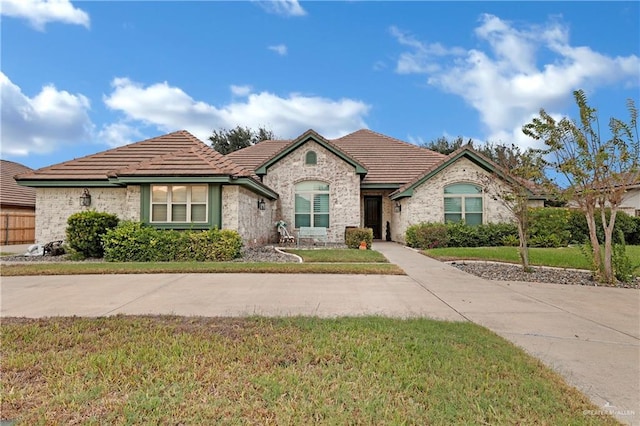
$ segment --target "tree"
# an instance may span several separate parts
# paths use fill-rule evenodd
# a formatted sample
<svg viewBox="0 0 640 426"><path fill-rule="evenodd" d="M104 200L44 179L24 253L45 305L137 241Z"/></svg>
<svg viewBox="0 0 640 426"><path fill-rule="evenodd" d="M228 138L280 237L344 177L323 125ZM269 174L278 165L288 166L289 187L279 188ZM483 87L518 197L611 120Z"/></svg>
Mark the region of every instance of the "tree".
<svg viewBox="0 0 640 426"><path fill-rule="evenodd" d="M256 131L246 127L238 126L236 128L229 130L223 128L218 130L214 130L212 136L209 137L213 149L224 155L228 154L237 150L251 146L265 140L270 140L275 138L274 133L270 130L261 127Z"/></svg>
<svg viewBox="0 0 640 426"><path fill-rule="evenodd" d="M609 119L610 139L601 137L596 109L589 106L585 93L580 89L573 93L581 117L578 122L565 117L557 121L542 109L537 117L523 127L523 132L534 139L543 141L546 146L545 153L552 158L551 163L554 169L566 178L569 185L565 194L578 205L586 217L592 250L593 264L597 279L610 284L616 280L612 264L612 252L613 230L618 209L625 196L626 188L640 180L639 164L640 150L637 122L637 111L633 101L628 99L627 106L631 118L627 124L616 118ZM601 223L604 230L604 252L601 249L596 230L596 215L598 209ZM608 220L605 210L608 206L610 213Z"/></svg>
<svg viewBox="0 0 640 426"><path fill-rule="evenodd" d="M492 159L498 167L493 175L478 175L483 182L487 194L503 204L513 215L517 225L519 237L519 255L524 272L530 272L528 244L529 234L529 200L535 188L542 188L548 183L544 174L545 162L539 150L528 149L524 152L516 145L499 145L489 144Z"/></svg>
<svg viewBox="0 0 640 426"><path fill-rule="evenodd" d="M466 144L473 146L472 140L470 139L465 143L462 137L458 136L455 140L451 141L446 138L447 137L442 136L437 139L432 141L428 143L424 143L420 146L445 155L450 154Z"/></svg>

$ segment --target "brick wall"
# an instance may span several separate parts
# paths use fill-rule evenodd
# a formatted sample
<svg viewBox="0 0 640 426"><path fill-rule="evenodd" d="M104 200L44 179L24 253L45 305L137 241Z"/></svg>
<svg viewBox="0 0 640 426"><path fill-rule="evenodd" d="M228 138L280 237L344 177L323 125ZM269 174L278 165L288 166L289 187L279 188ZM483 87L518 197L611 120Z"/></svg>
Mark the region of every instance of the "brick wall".
<svg viewBox="0 0 640 426"><path fill-rule="evenodd" d="M55 240L65 239L65 233L68 217L74 213L87 210L92 210L116 214L120 219L131 220L140 220L140 186L130 186L126 188L89 188L91 196L91 207L80 207L79 198L84 188L36 188L36 242L41 244Z"/></svg>
<svg viewBox="0 0 640 426"><path fill-rule="evenodd" d="M310 141L289 154L267 170L267 174L264 178L264 183L280 195L275 212L275 220L283 219L287 224L290 231L294 230L295 218L295 184L303 181L312 180L327 182L330 186L330 226L327 231L329 242L343 242L345 226L360 226L361 222L360 213L360 179L353 167L317 143ZM317 155L317 165L305 165L305 154L312 149Z"/></svg>
<svg viewBox="0 0 640 426"><path fill-rule="evenodd" d="M222 229L228 229L237 230L242 237L246 246L258 246L276 242L275 213L276 203L262 197L240 186L234 185L225 185L222 189ZM259 199L264 199L266 205L265 210L259 210L257 204Z"/></svg>

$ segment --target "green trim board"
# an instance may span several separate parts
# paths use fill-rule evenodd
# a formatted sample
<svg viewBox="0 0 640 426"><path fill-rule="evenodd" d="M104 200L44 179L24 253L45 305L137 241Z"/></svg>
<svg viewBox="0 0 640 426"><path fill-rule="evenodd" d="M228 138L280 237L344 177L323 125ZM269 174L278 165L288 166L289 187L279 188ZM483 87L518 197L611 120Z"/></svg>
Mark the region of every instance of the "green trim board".
<svg viewBox="0 0 640 426"><path fill-rule="evenodd" d="M27 187L106 187L113 188L126 186L125 185L116 181L107 180L101 179L103 180L40 180L36 181L28 180L15 180L19 185Z"/></svg>
<svg viewBox="0 0 640 426"><path fill-rule="evenodd" d="M276 155L258 167L255 173L258 175L263 175L267 174L267 169L306 143L310 140L314 141L355 168L357 174L367 174L367 169L355 160L334 146L330 144L323 138L314 131L307 131L295 141L288 146Z"/></svg>
<svg viewBox="0 0 640 426"><path fill-rule="evenodd" d="M208 215L207 222L195 223L150 223L151 197L150 191L151 183L148 184L142 184L140 188L140 210L141 214L140 221L146 224L159 229L210 229L214 227L221 228L222 224L222 185L208 184ZM191 182L194 183L202 183L200 182Z"/></svg>

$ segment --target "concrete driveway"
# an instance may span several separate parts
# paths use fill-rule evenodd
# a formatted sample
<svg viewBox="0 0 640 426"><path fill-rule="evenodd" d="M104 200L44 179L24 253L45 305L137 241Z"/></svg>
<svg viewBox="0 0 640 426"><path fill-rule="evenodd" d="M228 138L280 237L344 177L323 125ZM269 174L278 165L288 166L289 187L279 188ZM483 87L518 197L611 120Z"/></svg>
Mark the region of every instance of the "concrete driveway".
<svg viewBox="0 0 640 426"><path fill-rule="evenodd" d="M210 316L275 315L312 315L326 317L349 315L381 315L397 317L422 316L453 321L471 321L486 327L521 347L564 376L567 381L590 397L595 404L627 424L640 424L640 290L489 281L468 274L393 243L376 243L374 248L407 271L407 276L302 275L294 274L184 274L6 277L1 280L0 316L40 317L65 315L98 316L121 314L165 314Z"/></svg>

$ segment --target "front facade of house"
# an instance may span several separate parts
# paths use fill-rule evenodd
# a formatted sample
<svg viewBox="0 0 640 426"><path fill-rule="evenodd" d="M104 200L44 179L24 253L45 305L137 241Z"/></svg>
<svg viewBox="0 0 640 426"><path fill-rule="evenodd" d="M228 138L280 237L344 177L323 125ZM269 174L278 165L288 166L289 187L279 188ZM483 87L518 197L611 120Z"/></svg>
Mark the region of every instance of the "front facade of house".
<svg viewBox="0 0 640 426"><path fill-rule="evenodd" d="M64 238L67 218L78 211L90 209L112 213L125 220L142 221L158 228L185 229L208 229L215 227L239 231L246 245L260 245L275 242L277 237L275 222L284 219L293 235L301 226L326 227L329 242L344 242L345 230L350 227L371 227L375 238L404 242L404 233L408 226L425 221L437 222L465 220L468 224L511 221L510 211L488 193L486 176L492 176L495 184L501 184L494 165L467 147L446 156L367 130L361 130L335 140L327 140L311 129L294 140L266 141L224 156L216 152L186 131L177 132L19 175L15 179L22 185L36 188L36 242L43 243ZM80 199L84 193L90 196L90 202Z"/></svg>

